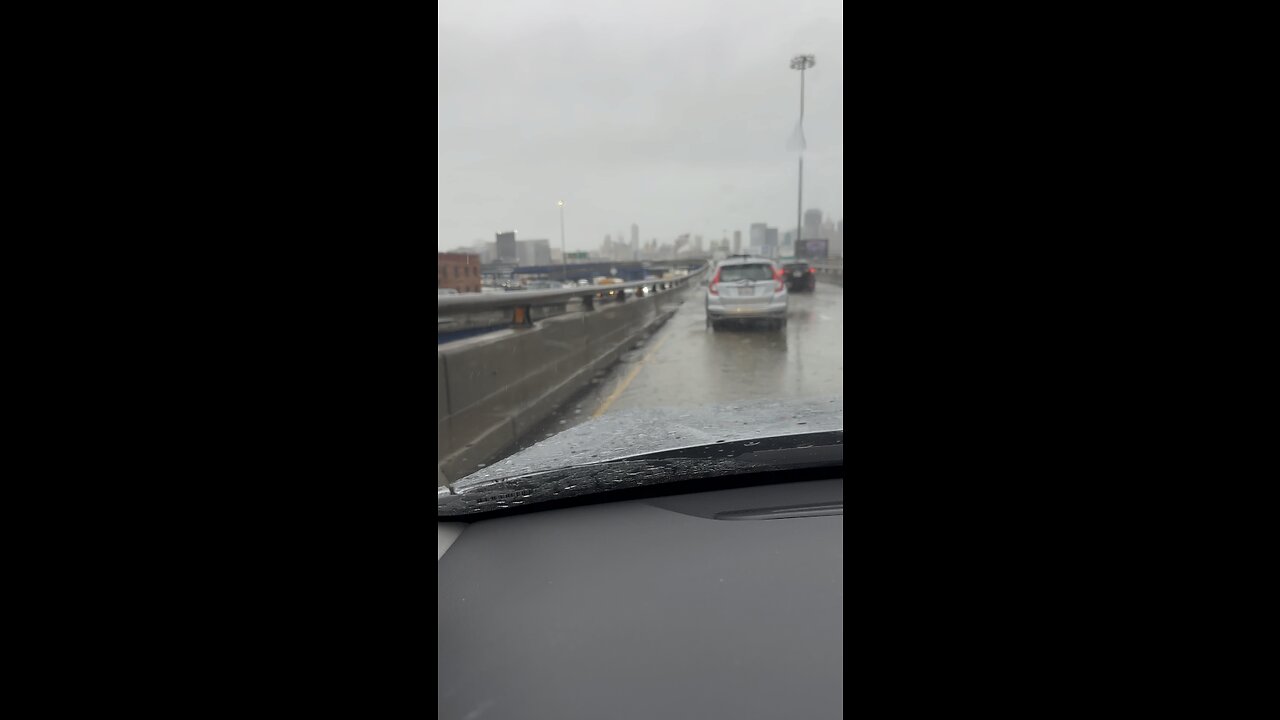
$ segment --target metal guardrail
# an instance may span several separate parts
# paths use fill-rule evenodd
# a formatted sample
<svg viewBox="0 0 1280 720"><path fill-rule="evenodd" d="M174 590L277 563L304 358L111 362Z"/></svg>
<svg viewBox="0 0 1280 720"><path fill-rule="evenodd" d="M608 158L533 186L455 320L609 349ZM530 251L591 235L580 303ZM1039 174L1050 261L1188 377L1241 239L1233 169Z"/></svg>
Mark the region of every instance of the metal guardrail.
<svg viewBox="0 0 1280 720"><path fill-rule="evenodd" d="M531 324L529 308L553 305L563 305L574 299L581 299L584 310L593 310L595 301L601 293L619 292L618 300L625 300L628 291L635 291L635 297L644 297L646 288L651 288L653 292L679 287L698 280L711 265L706 264L695 270L691 270L687 276L627 282L603 285L592 285L556 290L512 291L501 293L475 293L456 295L438 296L438 317L451 315L508 309L513 309L513 322L518 325Z"/></svg>

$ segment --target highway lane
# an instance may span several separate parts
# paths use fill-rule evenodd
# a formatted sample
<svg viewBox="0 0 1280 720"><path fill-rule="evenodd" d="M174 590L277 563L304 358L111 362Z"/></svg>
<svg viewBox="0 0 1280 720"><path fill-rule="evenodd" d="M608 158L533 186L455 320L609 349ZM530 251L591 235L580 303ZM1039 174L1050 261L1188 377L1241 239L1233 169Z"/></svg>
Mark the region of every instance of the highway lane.
<svg viewBox="0 0 1280 720"><path fill-rule="evenodd" d="M593 380L592 384L521 440L521 448L605 413L634 408L732 405L735 401L777 398L826 400L843 397L843 287L819 283L814 293L789 293L788 326L780 332L763 324L714 330L705 326L704 287L692 288L674 316L638 347L625 354L620 362Z"/></svg>

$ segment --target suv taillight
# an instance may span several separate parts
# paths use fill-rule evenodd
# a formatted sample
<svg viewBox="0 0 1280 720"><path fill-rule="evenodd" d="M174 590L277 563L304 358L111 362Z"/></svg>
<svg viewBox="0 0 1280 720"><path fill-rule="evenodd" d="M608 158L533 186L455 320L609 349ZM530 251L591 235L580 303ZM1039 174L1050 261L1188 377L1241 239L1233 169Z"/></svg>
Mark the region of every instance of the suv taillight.
<svg viewBox="0 0 1280 720"><path fill-rule="evenodd" d="M774 278L776 282L774 289L774 293L782 292L785 286L784 279L786 269L775 269Z"/></svg>
<svg viewBox="0 0 1280 720"><path fill-rule="evenodd" d="M709 293L712 295L718 295L717 285L720 281L720 272L717 268L717 270L714 277L709 285Z"/></svg>

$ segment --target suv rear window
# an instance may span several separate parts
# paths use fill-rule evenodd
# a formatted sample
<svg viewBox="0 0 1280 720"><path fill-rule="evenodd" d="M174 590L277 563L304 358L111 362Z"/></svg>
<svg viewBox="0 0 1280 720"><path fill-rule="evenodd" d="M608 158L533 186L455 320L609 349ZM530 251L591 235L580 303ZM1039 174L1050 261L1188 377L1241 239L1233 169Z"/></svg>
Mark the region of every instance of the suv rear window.
<svg viewBox="0 0 1280 720"><path fill-rule="evenodd" d="M773 279L773 267L765 264L744 264L738 265L721 266L719 279L723 282L731 282L744 280L753 281L765 281Z"/></svg>
<svg viewBox="0 0 1280 720"><path fill-rule="evenodd" d="M802 270L807 271L809 268L809 264L806 262L797 262L793 263L788 263L784 265L784 269L789 270Z"/></svg>

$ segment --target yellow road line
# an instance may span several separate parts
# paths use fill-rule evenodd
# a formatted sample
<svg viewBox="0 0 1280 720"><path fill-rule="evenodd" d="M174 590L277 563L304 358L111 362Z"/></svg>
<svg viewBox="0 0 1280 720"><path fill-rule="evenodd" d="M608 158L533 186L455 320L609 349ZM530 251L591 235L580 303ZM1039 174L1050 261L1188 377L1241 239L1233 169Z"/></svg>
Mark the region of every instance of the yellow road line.
<svg viewBox="0 0 1280 720"><path fill-rule="evenodd" d="M671 334L667 333L662 336L649 351L636 365L618 387L610 395L593 414L591 418L595 418L605 413L617 398L623 393L638 374L648 360L654 355L669 336Z"/></svg>

